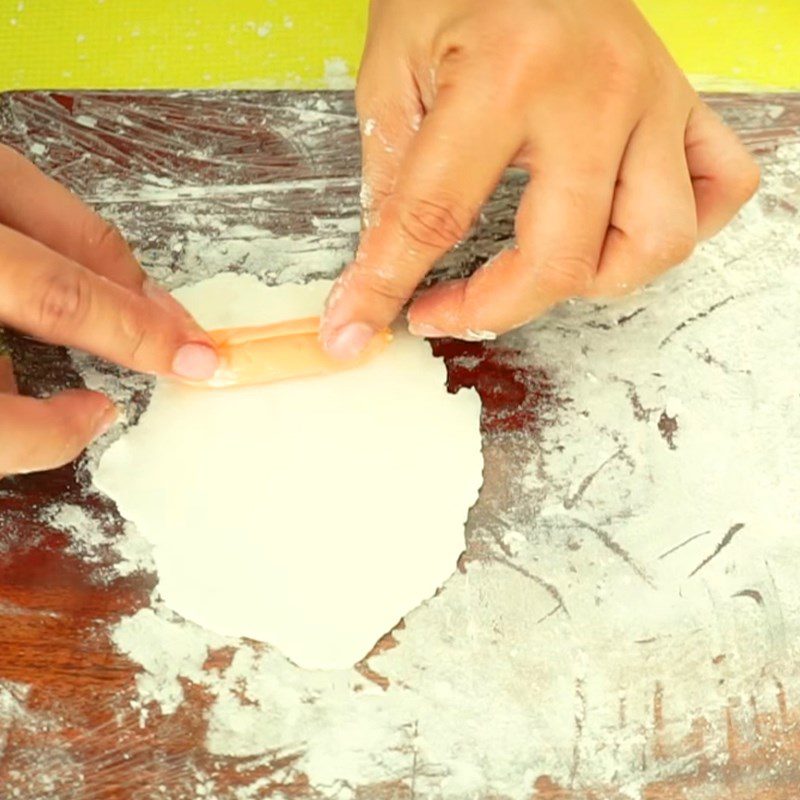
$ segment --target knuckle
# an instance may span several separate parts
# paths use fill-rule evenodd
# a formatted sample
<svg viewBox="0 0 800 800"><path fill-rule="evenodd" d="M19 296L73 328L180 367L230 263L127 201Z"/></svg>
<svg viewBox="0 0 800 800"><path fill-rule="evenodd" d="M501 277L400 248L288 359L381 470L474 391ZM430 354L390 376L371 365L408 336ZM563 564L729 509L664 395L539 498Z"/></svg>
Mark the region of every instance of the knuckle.
<svg viewBox="0 0 800 800"><path fill-rule="evenodd" d="M397 275L372 269L354 276L358 288L393 305L401 305L405 303L413 291L414 286L408 286L402 275Z"/></svg>
<svg viewBox="0 0 800 800"><path fill-rule="evenodd" d="M580 254L558 254L544 261L540 268L541 272L541 280L552 294L558 297L567 298L584 294L587 290L596 271L596 261L588 255Z"/></svg>
<svg viewBox="0 0 800 800"><path fill-rule="evenodd" d="M87 281L80 274L66 271L56 271L44 280L44 284L40 289L36 308L38 328L46 336L56 336L66 331L80 327L88 315L91 302L91 291Z"/></svg>
<svg viewBox="0 0 800 800"><path fill-rule="evenodd" d="M657 64L648 59L639 47L631 46L621 46L619 42L608 40L603 40L595 44L587 58L589 67L595 75L603 75L602 88L605 96L622 97L635 97L641 92L643 85L648 84L648 78L656 78Z"/></svg>
<svg viewBox="0 0 800 800"><path fill-rule="evenodd" d="M146 363L147 359L149 346L152 336L151 327L145 318L133 308L125 308L120 311L119 320L120 329L122 333L124 352L129 363L134 366Z"/></svg>
<svg viewBox="0 0 800 800"><path fill-rule="evenodd" d="M649 263L659 266L670 266L675 265L687 259L694 251L697 241L696 231L687 226L652 233L640 239L640 249L645 260Z"/></svg>
<svg viewBox="0 0 800 800"><path fill-rule="evenodd" d="M99 217L92 217L85 234L86 240L90 246L99 252L110 261L115 261L130 256L130 249L126 240L118 228L113 224Z"/></svg>
<svg viewBox="0 0 800 800"><path fill-rule="evenodd" d="M461 205L451 201L416 198L408 202L400 202L398 209L398 224L402 233L407 240L421 247L442 252L447 251L462 241L468 234L472 224L473 214Z"/></svg>
<svg viewBox="0 0 800 800"><path fill-rule="evenodd" d="M509 31L506 41L501 44L500 52L505 54L497 61L497 68L503 72L498 74L497 88L526 92L532 88L551 85L558 77L569 63L570 40L564 33L560 20L545 19L534 29Z"/></svg>
<svg viewBox="0 0 800 800"><path fill-rule="evenodd" d="M757 163L748 155L746 159L742 162L740 169L732 182L734 195L741 204L747 202L757 191L760 184L761 176L760 169Z"/></svg>
<svg viewBox="0 0 800 800"><path fill-rule="evenodd" d="M59 466L74 460L89 443L89 437L79 429L74 419L62 414L55 435L58 444L53 446L50 458L53 466Z"/></svg>

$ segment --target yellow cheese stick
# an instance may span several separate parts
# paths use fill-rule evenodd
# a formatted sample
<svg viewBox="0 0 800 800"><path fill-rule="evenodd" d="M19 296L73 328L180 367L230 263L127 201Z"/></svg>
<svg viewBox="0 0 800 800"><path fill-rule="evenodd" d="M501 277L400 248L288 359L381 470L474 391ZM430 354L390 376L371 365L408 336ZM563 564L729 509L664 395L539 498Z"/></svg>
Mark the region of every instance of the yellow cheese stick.
<svg viewBox="0 0 800 800"><path fill-rule="evenodd" d="M360 366L382 352L392 339L391 331L385 330L376 335L362 354L356 359L345 361L332 358L322 348L318 335L320 321L317 316L267 325L214 330L209 333L216 346L221 359L221 366L214 378L204 382L192 382L197 386L220 388L260 384L289 379L324 375Z"/></svg>

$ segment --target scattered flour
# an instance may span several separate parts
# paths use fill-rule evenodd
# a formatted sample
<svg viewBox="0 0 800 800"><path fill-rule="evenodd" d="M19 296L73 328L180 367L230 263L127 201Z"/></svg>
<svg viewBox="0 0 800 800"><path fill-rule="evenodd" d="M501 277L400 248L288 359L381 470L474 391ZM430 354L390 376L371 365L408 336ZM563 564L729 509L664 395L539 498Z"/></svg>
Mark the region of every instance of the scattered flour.
<svg viewBox="0 0 800 800"><path fill-rule="evenodd" d="M164 714L173 713L185 696L179 678L185 678L196 683L204 683L203 665L208 655L209 648L222 645L226 640L185 622L168 610L157 606L140 610L133 616L122 620L113 632L113 641L119 649L127 654L144 669L136 677L143 713L147 704L156 703Z"/></svg>
<svg viewBox="0 0 800 800"><path fill-rule="evenodd" d="M654 732L676 748L696 718L705 720L703 751L714 768L725 758L729 719L745 739L758 740L757 713L775 713L800 693L800 594L796 581L800 426L795 375L800 356L796 322L800 308L798 141L763 158L763 191L728 229L656 285L614 304L569 303L523 331L502 338L500 346L525 348L553 377L567 402L535 442L486 438L483 449L491 475L468 531L468 563L434 597L405 617L405 627L392 633L397 646L367 660L372 680L356 669L330 673L299 670L273 650L218 638L155 605L121 621L113 633L115 645L143 668L137 684L143 726L150 708L172 714L183 699L182 679L204 685L212 695L207 746L214 755L298 754L286 773L302 773L328 797L354 797L354 787L400 780L422 797L455 798L496 794L528 800L534 780L544 774L573 789L615 783L630 775L623 793L638 800L648 782L666 779L680 767L680 759L658 760L652 751ZM139 252L151 272L170 288L227 269L254 270L268 283L330 276L351 256L358 214L354 201L344 200L340 217L298 221L291 236L272 237L264 221L284 212L281 186L176 186L163 183L137 188L93 184L95 201L126 230L147 230L146 213L164 215L169 221L166 241L141 241ZM129 528L109 544L74 507L53 507L47 517L69 534L74 551L93 561L110 546L120 572L149 567L139 534ZM136 420L151 382L75 354L75 362L89 386L109 392ZM25 688L0 685L0 739L22 707ZM356 179L333 178L306 181L308 208L321 193L355 194ZM238 648L230 667L203 670L209 650L228 644ZM330 111L309 98L308 125ZM11 796L22 785L22 769L3 790ZM256 783L239 791L239 800L260 796ZM115 434L91 449L88 469ZM213 798L214 783L197 778L202 791ZM59 789L42 785L37 796L57 796Z"/></svg>
<svg viewBox="0 0 800 800"><path fill-rule="evenodd" d="M346 61L343 58L335 57L326 59L324 63L324 71L326 86L330 89L353 89L355 82L350 69Z"/></svg>
<svg viewBox="0 0 800 800"><path fill-rule="evenodd" d="M389 682L385 690L353 670L329 674L299 670L273 651L240 646L229 668L209 673L200 670L208 634L191 627L191 644L172 637L187 626L143 611L116 644L148 667L143 696L174 709L178 674L209 685L216 697L209 718L208 748L218 755L251 755L273 750L302 753L293 767L332 796L346 796L349 787L391 780L413 782L419 796L462 797L491 791L524 799L539 774L574 787L610 784L620 775L640 776L624 790L635 799L647 782L666 778L676 765L647 756L655 724L654 695L663 696L663 736L678 743L698 717L708 721L704 747L711 757L725 750L728 713L746 736L754 724L749 697L762 713L778 709L778 683L799 688L800 594L795 590L798 549L790 517L799 506L800 425L794 373L784 365L800 362L800 345L796 335L800 274L792 217L773 210L775 194L753 201L731 227L658 284L613 305L570 303L504 343L529 349L554 373L570 402L532 450L526 474L509 488L513 501L491 522L470 528L470 538L496 550L452 577L438 595L406 616L406 627L393 633L399 645L369 659L369 668ZM765 182L788 203L795 191L785 164L797 163L799 146L789 145L765 169ZM659 422L663 415L676 420L671 447ZM708 559L736 525L743 525L727 548ZM502 444L488 445L487 460L503 457ZM758 591L763 606L741 592ZM483 502L492 504L490 485Z"/></svg>
<svg viewBox="0 0 800 800"><path fill-rule="evenodd" d="M90 563L109 564L106 568L93 571L93 578L108 581L137 572L154 570L150 545L134 528L130 523L123 523L121 534L111 538L102 524L102 519L95 516L82 506L73 504L56 504L45 508L39 514L43 521L69 535L70 541L67 551Z"/></svg>

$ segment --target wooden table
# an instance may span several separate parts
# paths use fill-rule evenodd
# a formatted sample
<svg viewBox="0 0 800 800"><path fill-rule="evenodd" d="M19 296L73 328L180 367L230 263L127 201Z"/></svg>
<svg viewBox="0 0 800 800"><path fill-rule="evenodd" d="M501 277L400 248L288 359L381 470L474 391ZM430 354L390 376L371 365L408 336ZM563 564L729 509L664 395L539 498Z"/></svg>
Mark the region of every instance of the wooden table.
<svg viewBox="0 0 800 800"><path fill-rule="evenodd" d="M800 593L786 576L800 567L797 494L772 475L798 475L797 391L778 430L768 376L800 366L791 336L777 338L779 320L799 319L800 96L719 95L708 99L738 129L766 169L758 214L659 286L612 306L569 305L527 331L490 345L440 342L433 349L447 360L450 390L475 386L482 398L486 484L467 526L466 549L454 576L435 598L387 634L350 675L303 674L264 644L221 640L173 617L159 605L140 539L90 484L95 450L76 465L0 482L0 798L341 798L528 797L534 800L752 800L795 800L800 794L800 672L798 663ZM331 274L345 261L356 237L359 153L350 97L337 93L93 94L30 93L0 97L1 137L86 198L124 230L153 274L170 286L221 269L252 270L271 282ZM146 405L151 381L15 335L10 340L20 387L30 393L84 384L104 387L127 407L130 425ZM475 237L444 263L449 273L469 271L510 236L511 209L523 181L512 175L489 204ZM678 490L694 473L685 451L708 434L719 446L716 474ZM201 645L201 664L168 663L183 636ZM758 318L735 365L720 352L737 352L741 320ZM730 460L751 471L752 505L741 505L742 481ZM249 740L235 727L254 714ZM157 628L169 644L155 652ZM683 385L688 363L699 378Z"/></svg>

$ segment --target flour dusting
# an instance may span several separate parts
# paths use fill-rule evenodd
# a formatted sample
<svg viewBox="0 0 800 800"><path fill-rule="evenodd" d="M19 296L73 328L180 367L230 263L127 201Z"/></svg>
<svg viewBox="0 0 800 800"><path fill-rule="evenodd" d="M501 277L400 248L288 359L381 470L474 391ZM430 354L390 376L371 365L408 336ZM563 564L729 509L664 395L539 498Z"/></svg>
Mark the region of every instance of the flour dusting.
<svg viewBox="0 0 800 800"><path fill-rule="evenodd" d="M613 304L570 302L529 327L485 345L489 355L519 348L518 363L546 370L560 401L532 433L488 432L483 439L487 483L468 523L462 566L436 595L411 612L364 664L334 672L302 671L269 646L216 636L171 614L158 600L118 622L111 633L116 647L140 668L132 711L147 732L164 716L177 719L198 687L209 700L203 716L205 745L212 759L240 758L275 772L224 788L200 766L187 779L187 796L255 799L284 784L331 798L373 797L384 791L442 800L492 795L529 800L542 775L562 790L642 799L655 783L705 771L721 786L737 745L771 751L770 726L790 732L800 691L800 593L797 588L800 430L796 369L800 356L797 321L800 310L800 139L770 149L768 130L794 125L778 98L732 118L759 149L764 187L728 229L653 286ZM198 159L198 177L178 186L162 173L156 159L131 156L131 173L124 181L103 172L105 161L96 158L90 177L79 157L62 172L130 236L149 271L170 289L229 269L255 273L266 284L333 276L352 255L358 228L357 133L351 110L334 97L311 94L262 115L260 103L233 101L220 124L228 133L234 117L248 118L246 146L260 125L277 134L259 143L273 163L314 163L307 176L288 183L264 168L255 179L238 180L236 161L190 130L169 145ZM90 562L106 580L148 567L147 547L132 525L111 540L99 534L96 515L62 502L42 512L42 522L65 532L71 553ZM22 798L67 796L83 783L68 748L56 744L45 770L31 753L16 755L4 793ZM513 174L484 209L483 224L444 266L450 275L480 264L511 236L510 211L522 183ZM109 393L135 425L154 382L75 353L74 362L88 386ZM0 684L0 756L8 732L57 725L27 706L28 687ZM99 122L78 132L109 160L116 156L97 132L120 112L95 98L78 108ZM43 169L53 159L60 138L36 130L33 114L27 119ZM90 449L84 482L117 430Z"/></svg>
<svg viewBox="0 0 800 800"><path fill-rule="evenodd" d="M626 790L633 799L645 783L668 777L668 767L644 755L654 727L653 696L664 690L665 735L678 742L700 716L709 722L705 746L710 753L724 746L731 697L743 698L733 716L744 731L752 724L747 696L764 712L777 709L777 690L761 659L779 653L784 669L796 675L799 601L792 588L798 551L785 511L800 506L796 481L800 433L794 377L783 365L800 360L794 329L800 285L796 240L786 235L789 219L761 208L774 200L758 198L723 235L657 284L616 304L570 303L524 331L504 337L506 345L531 349L557 376L571 402L532 453L508 518L470 532L474 540L503 543L491 560L471 562L437 596L406 616L406 627L394 633L398 646L370 659L369 668L389 681L385 691L353 671L326 677L296 669L276 653L240 648L229 668L199 678L214 687L207 747L221 756L303 746L296 768L335 796L347 786L413 778L421 796L461 797L490 790L515 798L528 797L534 777L545 773L561 784L601 785L645 760L649 765ZM792 144L765 171L765 181L789 203L795 190L783 172L799 155ZM733 543L695 572L737 523L744 526ZM741 593L750 587L766 600L765 611ZM144 650L155 631L144 625L137 630ZM664 556L683 540L707 530L706 534ZM756 442L741 434L757 420ZM764 357L780 344L781 358Z"/></svg>

